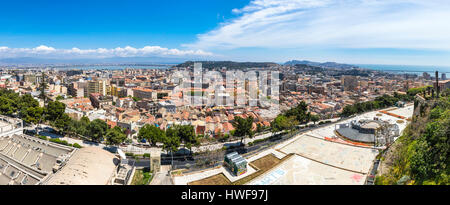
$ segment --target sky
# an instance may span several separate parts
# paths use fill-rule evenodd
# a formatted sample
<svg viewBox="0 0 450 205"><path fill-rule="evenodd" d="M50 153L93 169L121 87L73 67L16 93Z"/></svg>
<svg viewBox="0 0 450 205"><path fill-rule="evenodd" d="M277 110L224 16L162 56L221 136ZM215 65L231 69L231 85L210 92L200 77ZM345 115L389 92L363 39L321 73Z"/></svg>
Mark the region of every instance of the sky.
<svg viewBox="0 0 450 205"><path fill-rule="evenodd" d="M332 61L344 63L363 64L392 64L415 65L450 66L450 2L446 0L258 0L194 0L190 1L172 0L83 1L30 1L16 0L3 2L0 11L0 58L14 58L25 57L70 59L85 58L136 57L162 57L201 60L218 60L284 62L290 60Z"/></svg>

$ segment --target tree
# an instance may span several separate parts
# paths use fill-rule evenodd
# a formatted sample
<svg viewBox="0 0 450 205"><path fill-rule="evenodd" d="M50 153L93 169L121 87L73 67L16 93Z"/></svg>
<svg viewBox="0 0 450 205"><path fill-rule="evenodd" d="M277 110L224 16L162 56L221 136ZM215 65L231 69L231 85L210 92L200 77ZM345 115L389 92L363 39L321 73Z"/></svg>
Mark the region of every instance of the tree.
<svg viewBox="0 0 450 205"><path fill-rule="evenodd" d="M315 122L314 123L315 125L317 121L318 122L320 119L321 118L317 115L311 115L311 121Z"/></svg>
<svg viewBox="0 0 450 205"><path fill-rule="evenodd" d="M69 129L71 133L75 133L82 136L86 136L89 135L88 129L87 128L90 123L90 119L84 116L79 120L72 120L69 126Z"/></svg>
<svg viewBox="0 0 450 205"><path fill-rule="evenodd" d="M156 146L156 143L160 142L164 142L165 134L165 132L157 127L156 126L147 124L139 130L138 137L140 140L145 139L151 144L151 145Z"/></svg>
<svg viewBox="0 0 450 205"><path fill-rule="evenodd" d="M117 126L112 129L109 129L107 132L105 137L108 145L118 145L124 142L127 138L126 134L123 131L120 127Z"/></svg>
<svg viewBox="0 0 450 205"><path fill-rule="evenodd" d="M63 100L64 100L64 97L60 95L56 97L56 101Z"/></svg>
<svg viewBox="0 0 450 205"><path fill-rule="evenodd" d="M192 151L192 145L195 145L197 141L194 129L195 128L191 125L185 125L181 126L176 126L175 129L177 129L178 135L180 138L180 139L184 144L184 146L190 150L191 153Z"/></svg>
<svg viewBox="0 0 450 205"><path fill-rule="evenodd" d="M136 102L140 101L141 99L137 97L132 97L133 101Z"/></svg>
<svg viewBox="0 0 450 205"><path fill-rule="evenodd" d="M92 140L96 142L100 142L104 137L105 136L108 129L108 125L103 121L99 119L97 119L93 121L89 123L89 124L87 127L87 132L89 136Z"/></svg>
<svg viewBox="0 0 450 205"><path fill-rule="evenodd" d="M64 114L66 106L65 104L58 101L52 101L48 103L48 104L45 111L46 116L46 120L50 121L54 121L59 118Z"/></svg>
<svg viewBox="0 0 450 205"><path fill-rule="evenodd" d="M253 123L253 117L250 117L245 119L238 116L237 115L232 123L232 124L235 129L235 131L234 135L237 137L241 137L241 144L246 136L249 136L251 139L254 135L254 133L252 129Z"/></svg>
<svg viewBox="0 0 450 205"><path fill-rule="evenodd" d="M20 116L24 121L26 123L38 124L41 120L43 116L44 112L44 108L40 107L29 107L25 109L21 109Z"/></svg>
<svg viewBox="0 0 450 205"><path fill-rule="evenodd" d="M59 131L63 131L66 132L70 130L69 127L71 123L72 119L65 113L64 113L53 122L52 123L55 127L59 129Z"/></svg>
<svg viewBox="0 0 450 205"><path fill-rule="evenodd" d="M4 115L8 115L10 116L16 112L17 110L16 104L15 101L9 98L5 97L1 96L3 97L0 97L0 114Z"/></svg>
<svg viewBox="0 0 450 205"><path fill-rule="evenodd" d="M170 127L170 128L166 130L166 136L164 139L163 145L163 149L171 153L172 157L172 168L173 166L173 153L178 151L179 147L181 143L176 129L172 127Z"/></svg>
<svg viewBox="0 0 450 205"><path fill-rule="evenodd" d="M286 112L285 115L288 117L295 116L296 119L299 123L304 124L308 123L310 119L310 113L306 111L308 111L308 107L306 103L307 102L301 101L297 107L291 109Z"/></svg>
<svg viewBox="0 0 450 205"><path fill-rule="evenodd" d="M273 133L276 133L280 131L293 129L298 122L296 122L296 120L295 116L289 117L284 116L286 115L278 115L271 124L271 129Z"/></svg>
<svg viewBox="0 0 450 205"><path fill-rule="evenodd" d="M264 127L259 123L258 122L256 132L259 133L263 132L264 131Z"/></svg>
<svg viewBox="0 0 450 205"><path fill-rule="evenodd" d="M40 92L40 98L44 100L44 105L47 101L47 96L45 94L45 89L49 88L48 87L47 83L46 82L46 77L45 73L42 73L42 80L39 86Z"/></svg>
<svg viewBox="0 0 450 205"><path fill-rule="evenodd" d="M18 106L20 110L26 109L30 107L39 107L39 102L33 98L30 94L27 94L20 96L19 100L19 104Z"/></svg>

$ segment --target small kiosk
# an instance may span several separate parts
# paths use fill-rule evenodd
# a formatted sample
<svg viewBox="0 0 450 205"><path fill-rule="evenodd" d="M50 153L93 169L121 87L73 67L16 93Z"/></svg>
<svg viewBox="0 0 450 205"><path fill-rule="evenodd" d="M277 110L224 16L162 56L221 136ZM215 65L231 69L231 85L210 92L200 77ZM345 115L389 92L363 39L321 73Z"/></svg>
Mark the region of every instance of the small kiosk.
<svg viewBox="0 0 450 205"><path fill-rule="evenodd" d="M227 154L225 157L224 162L225 167L227 167L234 175L239 176L246 173L247 171L247 161L241 156L236 152L232 152L234 153Z"/></svg>

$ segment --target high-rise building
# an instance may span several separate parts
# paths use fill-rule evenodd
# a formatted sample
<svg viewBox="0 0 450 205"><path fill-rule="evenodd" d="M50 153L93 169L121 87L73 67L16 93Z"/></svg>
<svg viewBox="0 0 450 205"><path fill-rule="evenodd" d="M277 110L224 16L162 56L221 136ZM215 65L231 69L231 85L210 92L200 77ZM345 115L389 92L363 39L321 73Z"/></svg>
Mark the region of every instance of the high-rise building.
<svg viewBox="0 0 450 205"><path fill-rule="evenodd" d="M87 85L87 89L84 90L85 93L84 96L87 97L92 93L99 93L106 96L107 94L107 84L106 80L96 80L92 81L89 81Z"/></svg>

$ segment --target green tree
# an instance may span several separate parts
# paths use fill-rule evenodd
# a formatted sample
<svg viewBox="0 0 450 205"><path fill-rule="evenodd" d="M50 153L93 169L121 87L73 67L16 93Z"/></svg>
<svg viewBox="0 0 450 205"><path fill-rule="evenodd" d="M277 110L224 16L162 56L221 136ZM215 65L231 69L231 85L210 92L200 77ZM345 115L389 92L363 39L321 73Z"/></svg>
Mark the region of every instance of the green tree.
<svg viewBox="0 0 450 205"><path fill-rule="evenodd" d="M257 124L257 128L256 132L259 133L263 132L264 131L264 127L259 123Z"/></svg>
<svg viewBox="0 0 450 205"><path fill-rule="evenodd" d="M89 136L92 140L96 142L100 142L104 137L105 136L108 129L108 125L103 121L99 119L97 119L93 121L89 123L89 124L87 127L87 132Z"/></svg>
<svg viewBox="0 0 450 205"><path fill-rule="evenodd" d="M52 123L55 127L59 129L59 131L61 131L66 132L70 130L69 126L70 126L72 119L65 113L64 113L53 122Z"/></svg>
<svg viewBox="0 0 450 205"><path fill-rule="evenodd" d="M64 97L60 95L56 97L56 101L64 100Z"/></svg>
<svg viewBox="0 0 450 205"><path fill-rule="evenodd" d="M112 129L109 129L107 132L105 137L108 145L118 145L124 142L127 138L126 134L123 131L120 127L117 126Z"/></svg>
<svg viewBox="0 0 450 205"><path fill-rule="evenodd" d="M192 146L196 144L197 143L197 139L195 134L194 127L191 125L184 125L180 126L176 126L175 129L177 129L178 135L179 136L181 141L184 143L184 147L188 148L190 151L191 153L192 151Z"/></svg>
<svg viewBox="0 0 450 205"><path fill-rule="evenodd" d="M46 108L45 111L46 116L46 120L50 121L54 121L61 117L64 114L66 106L65 104L58 101L52 101L48 103Z"/></svg>
<svg viewBox="0 0 450 205"><path fill-rule="evenodd" d="M289 110L284 114L288 117L295 116L296 120L301 124L305 124L309 122L310 118L310 114L308 111L308 107L306 103L307 102L301 101L296 107Z"/></svg>
<svg viewBox="0 0 450 205"><path fill-rule="evenodd" d="M0 114L4 115L8 115L10 116L16 112L17 111L17 107L16 102L12 99L5 97L1 96L3 97L0 97Z"/></svg>
<svg viewBox="0 0 450 205"><path fill-rule="evenodd" d="M164 147L163 145L164 150L171 152L177 152L181 143L181 140L178 134L178 131L173 127L171 127L166 130L166 138L164 138Z"/></svg>
<svg viewBox="0 0 450 205"><path fill-rule="evenodd" d="M273 133L276 133L280 131L293 129L298 122L296 122L296 120L295 116L289 117L284 116L286 115L278 115L271 124L271 129Z"/></svg>
<svg viewBox="0 0 450 205"><path fill-rule="evenodd" d="M30 107L39 107L39 102L33 98L30 94L27 94L20 96L19 101L19 109L26 109Z"/></svg>
<svg viewBox="0 0 450 205"><path fill-rule="evenodd" d="M318 122L320 119L321 118L317 115L311 115L311 121L315 122L314 123L315 125L317 121Z"/></svg>
<svg viewBox="0 0 450 205"><path fill-rule="evenodd" d="M241 137L241 143L242 143L244 138L247 136L251 138L254 136L254 133L252 129L253 123L253 117L245 118L245 119L238 116L237 115L232 123L232 124L235 129L235 131L234 135L237 137Z"/></svg>
<svg viewBox="0 0 450 205"><path fill-rule="evenodd" d="M39 86L40 92L40 93L39 97L44 100L44 105L47 101L47 96L45 95L45 91L48 87L48 85L46 81L46 77L45 73L42 73L42 80Z"/></svg>
<svg viewBox="0 0 450 205"><path fill-rule="evenodd" d="M138 137L140 140L145 139L151 144L151 145L156 146L156 143L161 142L161 143L164 142L165 134L165 132L156 126L147 124L139 130Z"/></svg>
<svg viewBox="0 0 450 205"><path fill-rule="evenodd" d="M163 146L163 150L167 150L166 151L171 153L172 157L172 168L173 166L173 153L177 152L181 143L180 136L179 138L178 133L176 129L172 127L171 127L166 130L166 136L164 139Z"/></svg>
<svg viewBox="0 0 450 205"><path fill-rule="evenodd" d="M24 121L26 123L38 124L41 120L43 116L44 112L44 108L40 107L29 107L25 109L21 109L20 116Z"/></svg>

